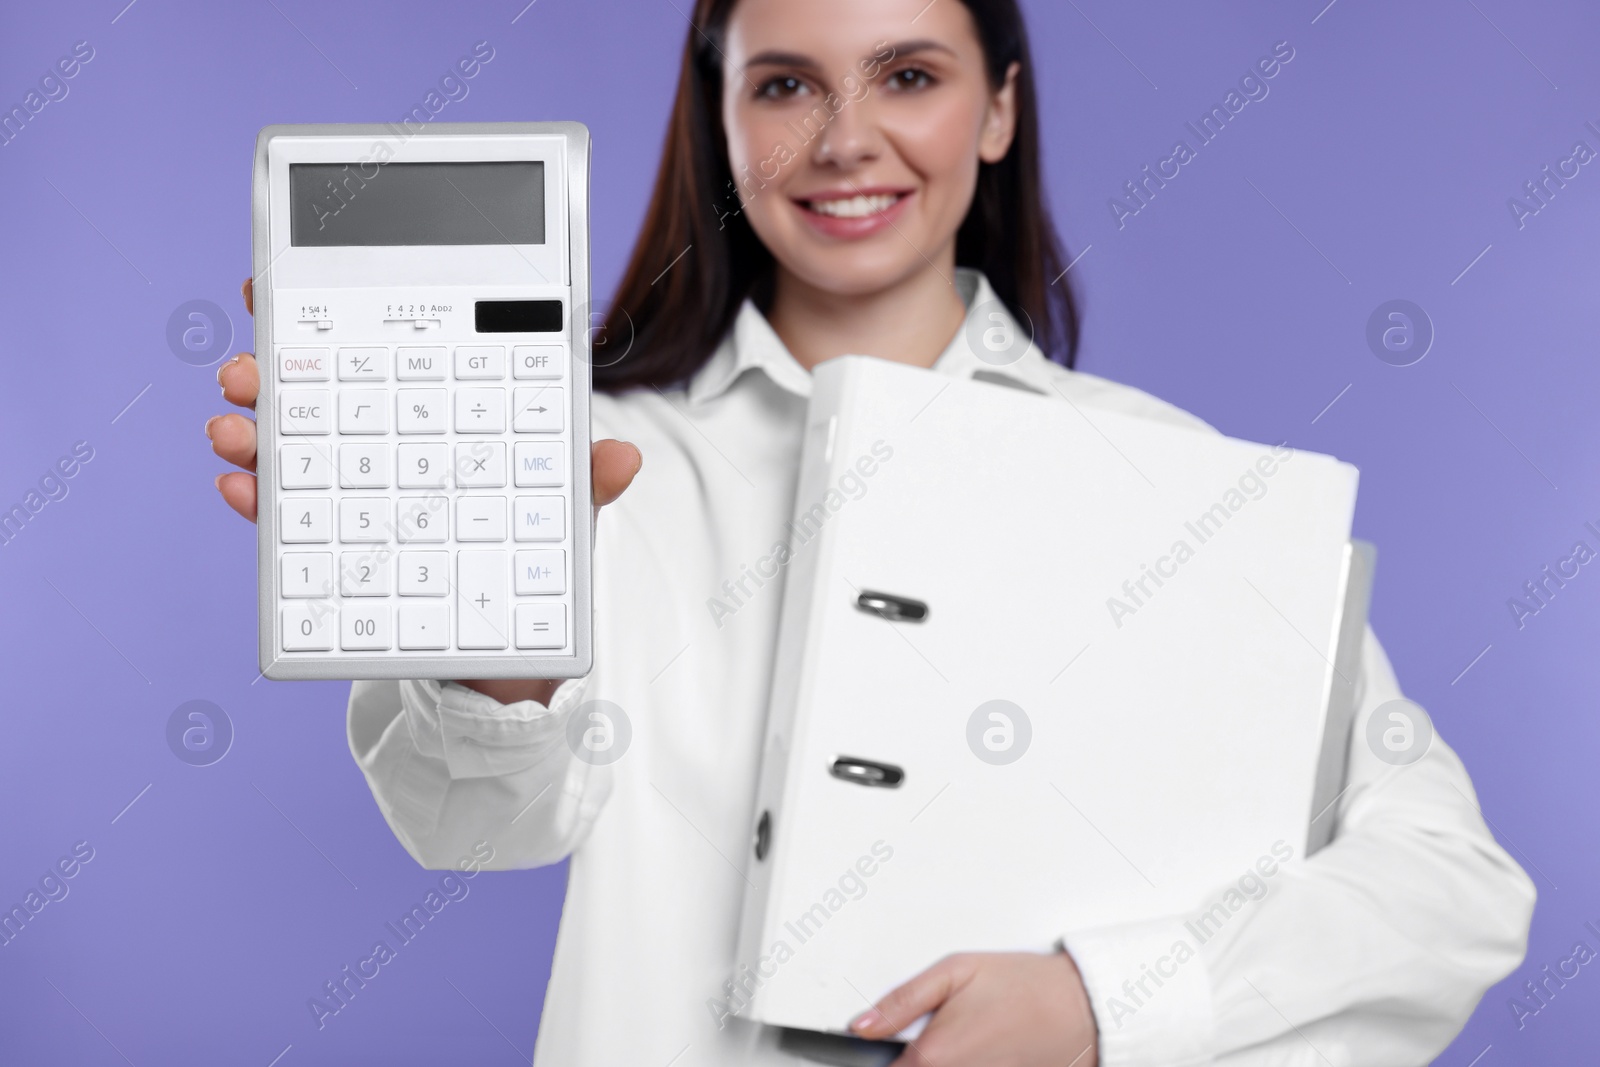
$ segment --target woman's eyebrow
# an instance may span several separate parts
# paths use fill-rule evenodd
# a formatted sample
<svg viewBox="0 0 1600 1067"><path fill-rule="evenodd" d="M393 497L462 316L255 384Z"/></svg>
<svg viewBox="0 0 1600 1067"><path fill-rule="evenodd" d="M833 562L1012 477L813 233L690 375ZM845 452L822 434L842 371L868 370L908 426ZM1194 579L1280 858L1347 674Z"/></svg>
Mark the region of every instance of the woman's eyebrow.
<svg viewBox="0 0 1600 1067"><path fill-rule="evenodd" d="M909 41L887 44L866 58L876 60L881 63L892 59L927 51L939 51L954 57L957 53L949 46L934 39L917 39ZM884 58L884 51L888 51L888 59Z"/></svg>
<svg viewBox="0 0 1600 1067"><path fill-rule="evenodd" d="M821 70L820 65L812 58L803 54L773 50L768 50L753 56L745 65L746 70L753 67L766 65L791 67L813 71Z"/></svg>
<svg viewBox="0 0 1600 1067"><path fill-rule="evenodd" d="M746 70L758 66L782 66L811 71L821 71L821 65L810 56L800 53L775 50L767 50L752 57L745 65ZM886 51L890 58L897 58L935 50L955 57L955 50L943 43L932 39L917 39L885 45L863 59L881 62Z"/></svg>

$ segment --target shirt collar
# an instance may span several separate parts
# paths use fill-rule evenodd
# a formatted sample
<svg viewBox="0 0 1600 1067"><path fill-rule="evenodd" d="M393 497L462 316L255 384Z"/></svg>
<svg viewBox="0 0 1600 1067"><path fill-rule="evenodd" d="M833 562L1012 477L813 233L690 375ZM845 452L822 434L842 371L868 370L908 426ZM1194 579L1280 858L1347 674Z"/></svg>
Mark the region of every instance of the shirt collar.
<svg viewBox="0 0 1600 1067"><path fill-rule="evenodd" d="M957 268L955 283L967 309L966 321L931 369L951 377L980 379L1044 393L1050 392L1048 361L1031 339L1031 330L1020 327L981 272L968 268ZM686 395L691 403L705 403L727 392L747 370L759 370L778 386L795 395L808 398L811 391L811 374L793 358L762 313L747 298L726 337L705 365L691 377Z"/></svg>

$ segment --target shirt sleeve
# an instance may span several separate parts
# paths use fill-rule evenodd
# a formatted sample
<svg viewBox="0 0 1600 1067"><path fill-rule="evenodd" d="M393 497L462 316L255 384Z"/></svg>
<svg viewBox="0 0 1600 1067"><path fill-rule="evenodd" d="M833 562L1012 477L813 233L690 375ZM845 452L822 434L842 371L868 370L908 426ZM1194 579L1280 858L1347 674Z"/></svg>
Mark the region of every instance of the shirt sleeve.
<svg viewBox="0 0 1600 1067"><path fill-rule="evenodd" d="M1332 1063L1403 1067L1430 1062L1454 1038L1488 988L1523 959L1536 891L1531 881L1488 832L1463 763L1435 733L1421 758L1400 766L1381 760L1366 742L1368 722L1381 705L1402 695L1387 656L1367 626L1345 790L1336 802L1337 826L1332 843L1303 862L1268 866L1274 873L1216 889L1196 911L1141 923L1067 933L1060 941L1083 975L1099 1029L1101 1067L1322 1065Z"/></svg>
<svg viewBox="0 0 1600 1067"><path fill-rule="evenodd" d="M611 789L610 768L577 758L566 736L570 717L580 705L589 678L563 681L546 705L530 700L506 704L455 683L426 680L354 682L348 706L349 745L389 826L410 854L427 869L453 869L466 857L489 869L516 869L552 864L569 855L586 835Z"/></svg>

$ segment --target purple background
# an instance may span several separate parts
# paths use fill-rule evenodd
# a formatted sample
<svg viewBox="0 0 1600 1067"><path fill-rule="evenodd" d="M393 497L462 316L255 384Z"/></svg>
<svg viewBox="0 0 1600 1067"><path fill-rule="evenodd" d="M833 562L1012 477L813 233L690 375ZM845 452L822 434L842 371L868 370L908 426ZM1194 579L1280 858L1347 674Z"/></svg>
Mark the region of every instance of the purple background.
<svg viewBox="0 0 1600 1067"><path fill-rule="evenodd" d="M10 907L76 841L89 840L96 856L0 955L0 1062L86 1064L511 1064L530 1057L564 888L564 868L483 876L320 1032L306 1002L434 884L390 835L345 747L345 684L256 682L253 532L216 498L202 420L222 410L212 372L177 360L164 340L168 315L191 298L220 303L246 349L250 328L236 287L249 270L249 183L255 133L264 123L396 120L478 41L496 55L440 120L582 119L593 130L596 292L610 292L641 217L675 77L688 0L539 0L514 21L523 2L355 5L268 0L232 4L108 1L0 6L0 104L7 110L80 39L96 56L1 154L0 511L11 507L79 439L96 455L0 554L6 729L0 749L0 904ZM1528 962L1491 994L1441 1065L1554 1064L1589 1058L1600 1033L1600 973L1590 966L1519 1032L1506 1003L1514 986L1567 954L1600 912L1594 701L1600 567L1587 567L1519 632L1506 601L1600 521L1594 452L1600 165L1590 164L1519 230L1506 201L1581 139L1600 150L1600 11L1585 1L1440 0L1389 6L1352 0L1200 4L1028 3L1043 97L1049 187L1087 313L1082 368L1152 390L1235 435L1335 453L1363 470L1357 532L1381 546L1374 621L1405 685L1467 762L1499 838L1523 860L1541 891ZM1282 39L1297 51L1270 88L1120 231L1106 202ZM1408 368L1381 363L1364 341L1368 314L1393 297L1420 303L1438 329L1431 353ZM167 748L167 717L192 698L220 704L237 731L230 753L212 767L187 766Z"/></svg>

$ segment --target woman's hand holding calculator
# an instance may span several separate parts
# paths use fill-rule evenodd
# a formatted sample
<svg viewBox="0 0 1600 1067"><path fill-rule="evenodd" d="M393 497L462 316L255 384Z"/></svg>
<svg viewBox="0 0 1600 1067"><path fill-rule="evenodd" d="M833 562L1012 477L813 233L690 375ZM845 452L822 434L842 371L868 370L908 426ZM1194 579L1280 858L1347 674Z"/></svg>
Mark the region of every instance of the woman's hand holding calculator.
<svg viewBox="0 0 1600 1067"><path fill-rule="evenodd" d="M205 425L215 454L242 470L222 474L216 478L217 488L230 507L253 522L257 516L256 456L256 423L235 412L212 417ZM628 488L643 462L636 445L609 439L594 442L591 460L595 511L618 498ZM261 379L253 354L242 353L222 365L217 376L224 398L234 405L254 409ZM556 680L507 679L460 682L506 704L527 699L547 702L560 682ZM253 312L252 280L245 280L242 291L246 307Z"/></svg>

